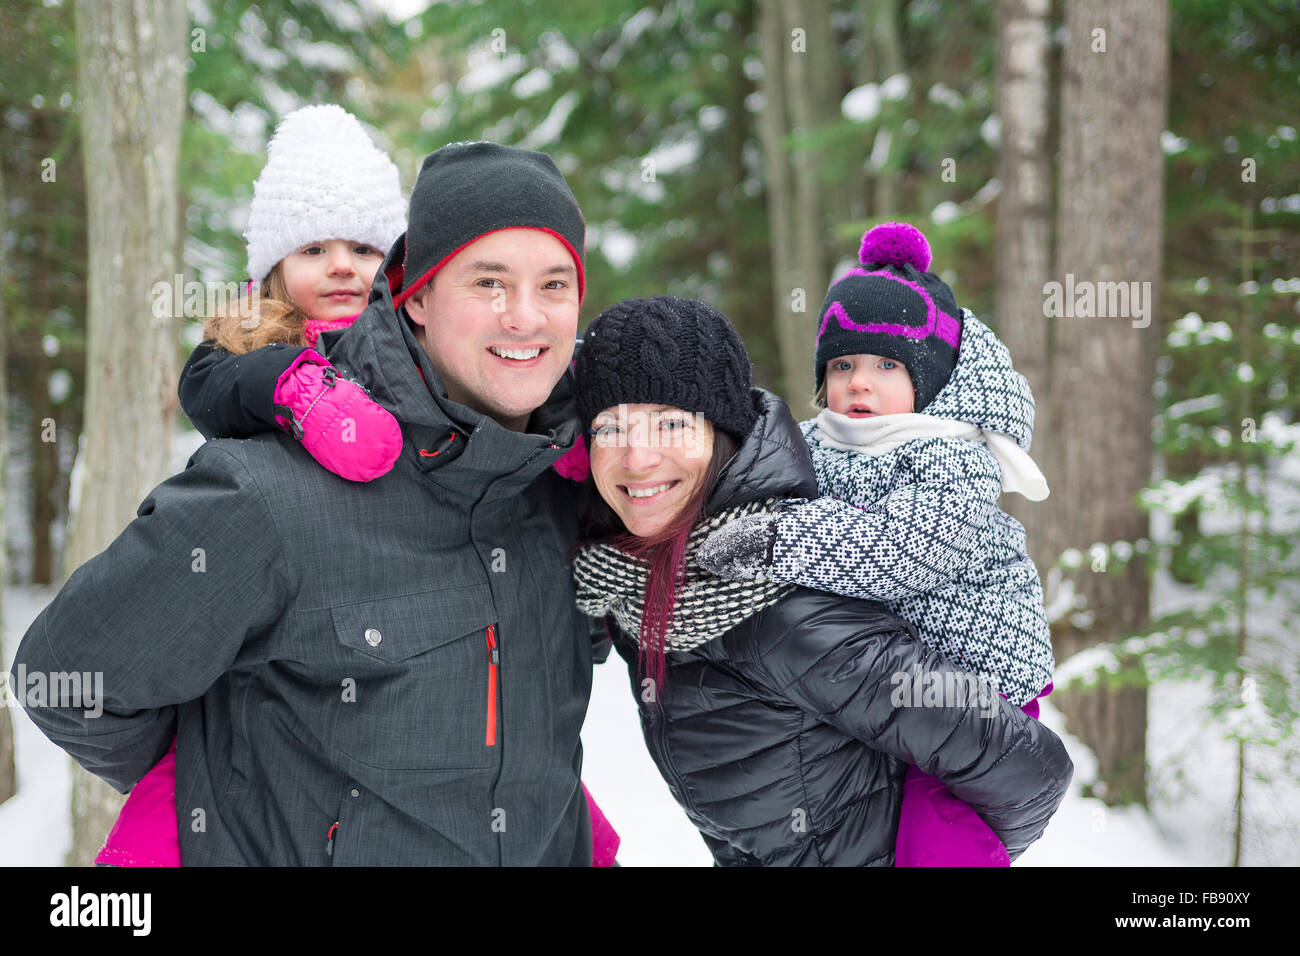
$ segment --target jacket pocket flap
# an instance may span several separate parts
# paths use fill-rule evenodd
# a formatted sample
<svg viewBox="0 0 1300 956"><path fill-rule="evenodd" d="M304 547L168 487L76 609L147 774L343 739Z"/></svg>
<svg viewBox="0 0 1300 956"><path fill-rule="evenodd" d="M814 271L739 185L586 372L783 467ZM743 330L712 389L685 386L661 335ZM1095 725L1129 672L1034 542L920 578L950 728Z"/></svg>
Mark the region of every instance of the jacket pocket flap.
<svg viewBox="0 0 1300 956"><path fill-rule="evenodd" d="M447 588L372 600L334 607L331 613L338 640L346 646L376 659L389 662L402 661L476 632L483 632L496 618L491 592L483 584L463 587Z"/></svg>

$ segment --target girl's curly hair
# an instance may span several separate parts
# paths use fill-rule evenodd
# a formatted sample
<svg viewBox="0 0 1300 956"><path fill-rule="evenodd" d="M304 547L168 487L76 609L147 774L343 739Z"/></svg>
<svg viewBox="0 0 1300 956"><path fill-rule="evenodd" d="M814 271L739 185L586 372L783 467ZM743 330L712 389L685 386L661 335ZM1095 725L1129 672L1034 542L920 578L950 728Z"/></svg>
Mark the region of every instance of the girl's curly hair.
<svg viewBox="0 0 1300 956"><path fill-rule="evenodd" d="M260 285L245 292L247 300L241 298L238 308L224 310L209 317L204 324L203 338L214 342L216 346L233 354L243 354L269 344L307 345L303 327L309 316L291 301L283 276L282 263L277 263Z"/></svg>

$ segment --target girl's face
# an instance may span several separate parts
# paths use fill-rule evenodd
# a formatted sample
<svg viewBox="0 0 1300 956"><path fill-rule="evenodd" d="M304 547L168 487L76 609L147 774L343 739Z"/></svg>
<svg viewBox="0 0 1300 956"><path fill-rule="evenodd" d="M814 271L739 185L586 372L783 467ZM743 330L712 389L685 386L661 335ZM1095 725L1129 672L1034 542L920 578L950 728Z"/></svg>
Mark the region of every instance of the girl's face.
<svg viewBox="0 0 1300 956"><path fill-rule="evenodd" d="M331 239L307 244L285 257L281 262L283 279L292 303L314 320L332 320L355 316L365 309L373 278L384 258L384 253L369 245L342 239Z"/></svg>
<svg viewBox="0 0 1300 956"><path fill-rule="evenodd" d="M677 515L699 485L709 465L713 448L713 426L703 416L670 406L649 404L623 404L603 410L592 422L590 461L593 479L602 498L613 509L631 534L649 538L664 529Z"/></svg>
<svg viewBox="0 0 1300 956"><path fill-rule="evenodd" d="M854 418L867 418L876 416L912 412L914 404L914 391L910 376L903 363L874 354L856 354L835 358L828 362L826 371L827 407L832 411Z"/></svg>

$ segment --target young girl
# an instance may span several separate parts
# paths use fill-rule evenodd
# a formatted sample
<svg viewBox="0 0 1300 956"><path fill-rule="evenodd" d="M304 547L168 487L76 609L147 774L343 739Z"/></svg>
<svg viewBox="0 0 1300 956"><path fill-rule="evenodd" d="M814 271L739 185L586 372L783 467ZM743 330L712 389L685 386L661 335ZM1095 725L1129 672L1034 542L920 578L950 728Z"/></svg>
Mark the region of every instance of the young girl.
<svg viewBox="0 0 1300 956"><path fill-rule="evenodd" d="M245 437L274 428L290 430L322 465L350 480L369 481L389 472L402 448L402 433L397 421L359 386L336 375L332 366L315 350L322 334L345 330L365 308L372 281L389 248L407 228L396 166L371 141L356 119L336 105L304 107L283 118L268 148L268 163L256 182L246 237L250 275L261 278L242 309L208 318L203 338L182 373L179 391L184 410L205 437ZM170 751L133 789L95 862L104 866L180 866L173 741ZM593 864L612 866L619 839L588 795L593 832Z"/></svg>
<svg viewBox="0 0 1300 956"><path fill-rule="evenodd" d="M816 359L818 417L800 424L811 451L821 496L811 503L791 502L775 515L753 515L717 530L699 551L700 565L724 577L764 578L883 602L917 629L922 641L979 677L981 693L996 691L1037 718L1037 698L1051 691L1053 657L1038 571L1027 556L1024 528L998 506L1001 491L1016 491L1035 501L1047 497L1047 483L1029 455L1034 404L1026 382L1013 368L1006 347L969 310L958 310L951 289L928 270L932 256L924 236L911 225L891 222L865 234L859 256L862 264L831 286L819 314ZM1005 851L980 817L949 794L939 781L909 766L895 858L898 865L1008 865ZM896 706L920 706L935 689L915 687L910 675L895 675Z"/></svg>
<svg viewBox="0 0 1300 956"><path fill-rule="evenodd" d="M183 409L204 437L245 437L280 426L292 432L321 464L343 477L364 482L388 472L401 449L401 432L395 420L356 385L338 377L316 348L320 334L346 329L366 306L372 280L390 246L405 229L405 208L396 167L371 141L357 120L337 105L307 106L284 117L268 146L268 162L255 184L246 237L249 275L259 281L244 308L208 319L203 341L182 371L179 392Z"/></svg>

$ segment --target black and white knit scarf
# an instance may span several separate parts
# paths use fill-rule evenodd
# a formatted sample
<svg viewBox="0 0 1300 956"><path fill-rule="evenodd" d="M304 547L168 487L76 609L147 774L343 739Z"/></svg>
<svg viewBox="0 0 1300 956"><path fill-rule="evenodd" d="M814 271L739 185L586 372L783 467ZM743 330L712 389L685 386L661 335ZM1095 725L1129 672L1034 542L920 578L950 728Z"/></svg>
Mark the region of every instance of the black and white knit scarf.
<svg viewBox="0 0 1300 956"><path fill-rule="evenodd" d="M694 558L698 547L713 530L737 518L764 511L774 511L780 499L772 498L727 509L697 524L689 534L686 551L684 578L673 607L672 622L665 644L668 651L688 651L722 635L760 611L772 605L793 589L793 585L726 580L703 571ZM639 640L648 576L648 564L605 543L581 548L573 561L578 607L589 616L614 615L624 633Z"/></svg>

